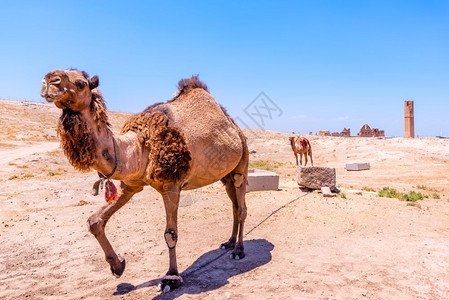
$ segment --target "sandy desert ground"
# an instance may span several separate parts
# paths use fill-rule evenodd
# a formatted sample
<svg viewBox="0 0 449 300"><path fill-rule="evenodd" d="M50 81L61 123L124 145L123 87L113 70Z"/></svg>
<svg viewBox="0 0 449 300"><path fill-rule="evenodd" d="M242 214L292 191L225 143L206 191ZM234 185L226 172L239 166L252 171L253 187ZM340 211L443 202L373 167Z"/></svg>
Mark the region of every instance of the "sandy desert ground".
<svg viewBox="0 0 449 300"><path fill-rule="evenodd" d="M295 180L296 169L287 134L257 130L247 130L252 165L265 166L281 175L279 191L247 193L248 216L246 226L247 233L280 206L293 201L245 236L246 258L234 262L224 255L203 268L184 277L185 285L169 294L160 294L155 287L168 268L168 252L163 237L165 222L163 203L158 193L148 187L136 196L109 221L107 233L117 252L127 259L127 269L119 280L111 275L100 246L87 230L86 220L104 201L103 197L89 194L96 177L96 172L78 173L70 166L60 150L55 130L59 111L48 104L0 100L0 299L306 299L449 299L449 140L433 138L403 139L309 137L313 147L315 165L336 168L338 186L343 193L338 197L324 198L317 192L309 193L300 189ZM179 214L178 264L184 274L224 252L217 247L230 236L232 219L231 204L219 182L210 186L183 194ZM387 185L404 193L413 190L430 196L414 203L378 196L376 191ZM370 162L371 170L349 173L343 168L346 162ZM111 113L110 118L114 131L119 131L128 114Z"/></svg>

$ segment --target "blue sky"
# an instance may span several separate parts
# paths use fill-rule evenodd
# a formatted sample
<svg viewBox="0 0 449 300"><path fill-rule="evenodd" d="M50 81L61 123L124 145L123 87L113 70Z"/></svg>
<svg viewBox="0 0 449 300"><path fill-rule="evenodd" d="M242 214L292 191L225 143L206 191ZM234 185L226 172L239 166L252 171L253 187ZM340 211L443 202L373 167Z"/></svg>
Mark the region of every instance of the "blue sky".
<svg viewBox="0 0 449 300"><path fill-rule="evenodd" d="M196 1L192 3L177 1L5 1L0 4L0 98L41 101L39 94L42 77L51 69L77 68L100 77L100 88L111 111L139 112L153 103L170 99L180 78L199 73L201 79L208 85L213 96L238 120L250 127L259 127L247 113L261 102L256 98L262 91L279 108L262 124L264 129L286 132L315 132L320 130L341 131L343 127L351 127L353 136L364 123L385 130L388 136L402 136L404 129L403 112L404 100L415 100L415 134L422 136L449 135L449 1L359 1Z"/></svg>

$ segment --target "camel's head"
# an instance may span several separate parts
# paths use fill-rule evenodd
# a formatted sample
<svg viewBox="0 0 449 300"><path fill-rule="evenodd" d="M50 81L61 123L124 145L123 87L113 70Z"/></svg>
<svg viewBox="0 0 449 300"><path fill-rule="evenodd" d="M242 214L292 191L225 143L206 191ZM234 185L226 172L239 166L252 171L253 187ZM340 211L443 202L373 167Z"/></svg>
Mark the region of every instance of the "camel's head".
<svg viewBox="0 0 449 300"><path fill-rule="evenodd" d="M49 102L55 103L56 106L61 109L69 109L76 112L79 112L89 107L92 100L92 89L95 89L99 84L99 80L97 76L90 78L86 72L82 72L75 70L52 70L43 78L41 92L41 96Z"/></svg>

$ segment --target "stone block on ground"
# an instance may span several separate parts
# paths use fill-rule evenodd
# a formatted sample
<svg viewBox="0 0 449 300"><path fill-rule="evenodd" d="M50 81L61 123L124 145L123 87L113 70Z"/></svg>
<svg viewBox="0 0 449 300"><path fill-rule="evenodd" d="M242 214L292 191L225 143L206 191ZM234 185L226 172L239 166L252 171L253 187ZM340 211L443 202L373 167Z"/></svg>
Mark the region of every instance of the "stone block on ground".
<svg viewBox="0 0 449 300"><path fill-rule="evenodd" d="M323 197L332 197L336 196L336 195L332 193L329 187L321 187L321 190Z"/></svg>
<svg viewBox="0 0 449 300"><path fill-rule="evenodd" d="M366 170L370 169L370 163L366 162L362 163L347 163L345 168L346 168L347 171L355 171Z"/></svg>
<svg viewBox="0 0 449 300"><path fill-rule="evenodd" d="M248 174L248 183L247 187L246 192L256 191L275 190L279 190L279 175L273 172L264 170L256 169L249 169Z"/></svg>
<svg viewBox="0 0 449 300"><path fill-rule="evenodd" d="M297 166L297 183L301 186L306 187L310 189L319 190L323 187L329 187L330 191L335 190L336 186L336 175L335 168L319 167L312 166L308 167L302 166Z"/></svg>

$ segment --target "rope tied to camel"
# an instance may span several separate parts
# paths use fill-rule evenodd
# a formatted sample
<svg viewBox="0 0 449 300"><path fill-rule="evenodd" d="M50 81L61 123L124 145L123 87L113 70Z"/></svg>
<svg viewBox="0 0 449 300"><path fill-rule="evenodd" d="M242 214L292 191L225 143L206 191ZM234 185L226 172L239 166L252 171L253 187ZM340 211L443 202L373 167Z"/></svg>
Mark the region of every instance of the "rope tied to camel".
<svg viewBox="0 0 449 300"><path fill-rule="evenodd" d="M311 193L309 192L308 192L303 195L297 197L286 203L278 208L274 210L265 218L248 231L244 236L245 237L251 233L253 231L282 209L301 198L302 198L306 196ZM229 252L232 249L225 249L227 250L219 254L215 257L209 260L189 271L182 274L185 278L186 277L196 272L217 260Z"/></svg>

